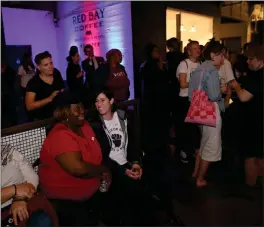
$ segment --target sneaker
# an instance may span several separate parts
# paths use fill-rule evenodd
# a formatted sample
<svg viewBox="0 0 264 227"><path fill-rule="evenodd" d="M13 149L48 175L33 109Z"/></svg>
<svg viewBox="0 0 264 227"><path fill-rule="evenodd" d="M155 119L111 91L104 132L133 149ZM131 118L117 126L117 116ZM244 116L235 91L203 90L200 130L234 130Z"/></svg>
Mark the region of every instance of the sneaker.
<svg viewBox="0 0 264 227"><path fill-rule="evenodd" d="M187 154L183 151L181 151L180 154L180 158L182 163L187 164L188 163L188 159Z"/></svg>

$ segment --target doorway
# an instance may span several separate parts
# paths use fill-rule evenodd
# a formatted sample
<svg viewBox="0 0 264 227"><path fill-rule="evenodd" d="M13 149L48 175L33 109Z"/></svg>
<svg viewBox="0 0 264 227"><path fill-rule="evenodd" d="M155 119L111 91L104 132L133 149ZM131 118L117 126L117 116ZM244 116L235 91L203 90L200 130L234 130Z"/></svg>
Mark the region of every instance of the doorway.
<svg viewBox="0 0 264 227"><path fill-rule="evenodd" d="M16 73L17 71L19 66L21 65L23 56L24 54L28 53L32 54L32 50L31 45L7 45L5 51L6 62Z"/></svg>

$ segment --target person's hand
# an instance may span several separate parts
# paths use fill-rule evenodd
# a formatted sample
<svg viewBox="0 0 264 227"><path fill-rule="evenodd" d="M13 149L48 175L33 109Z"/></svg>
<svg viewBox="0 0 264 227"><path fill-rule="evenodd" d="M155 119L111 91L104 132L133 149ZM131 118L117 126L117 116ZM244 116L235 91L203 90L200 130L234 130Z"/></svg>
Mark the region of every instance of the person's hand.
<svg viewBox="0 0 264 227"><path fill-rule="evenodd" d="M25 197L29 199L32 198L36 191L35 187L30 183L24 182L26 183L18 184L16 186L16 195L14 196L21 197Z"/></svg>
<svg viewBox="0 0 264 227"><path fill-rule="evenodd" d="M54 91L49 97L51 103L52 101L58 94L59 93L61 92L59 91Z"/></svg>
<svg viewBox="0 0 264 227"><path fill-rule="evenodd" d="M83 76L83 71L80 71L77 75L76 77L79 78Z"/></svg>
<svg viewBox="0 0 264 227"><path fill-rule="evenodd" d="M238 86L240 85L238 84L237 80L233 79L235 80L233 80L229 82L230 86L234 89Z"/></svg>
<svg viewBox="0 0 264 227"><path fill-rule="evenodd" d="M11 212L13 217L14 223L16 225L18 225L18 217L20 221L23 221L27 219L28 217L29 219L29 214L27 208L27 203L24 201L14 201L11 206L10 210L10 214Z"/></svg>
<svg viewBox="0 0 264 227"><path fill-rule="evenodd" d="M134 180L138 180L139 178L139 176L137 172L133 172L131 168L131 170L127 169L125 170L125 174L129 177Z"/></svg>
<svg viewBox="0 0 264 227"><path fill-rule="evenodd" d="M108 190L112 182L112 175L110 171L107 171L103 173L100 178L101 181L106 181L107 185L107 188Z"/></svg>
<svg viewBox="0 0 264 227"><path fill-rule="evenodd" d="M132 171L138 174L139 179L141 179L143 171L142 170L141 166L137 164L133 164L132 167Z"/></svg>
<svg viewBox="0 0 264 227"><path fill-rule="evenodd" d="M222 86L220 89L222 94L227 94L228 90L227 86Z"/></svg>

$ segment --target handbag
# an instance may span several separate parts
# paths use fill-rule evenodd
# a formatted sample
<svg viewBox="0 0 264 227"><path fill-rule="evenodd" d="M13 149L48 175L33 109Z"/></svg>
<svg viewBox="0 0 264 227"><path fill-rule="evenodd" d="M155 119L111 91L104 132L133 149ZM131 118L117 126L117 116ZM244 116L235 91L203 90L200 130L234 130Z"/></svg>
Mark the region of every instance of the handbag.
<svg viewBox="0 0 264 227"><path fill-rule="evenodd" d="M206 91L201 90L201 85L205 69L203 69L200 76L200 81L198 89L193 91L191 103L186 117L184 122L193 123L209 126L216 127L216 110L215 103L209 100L207 93Z"/></svg>

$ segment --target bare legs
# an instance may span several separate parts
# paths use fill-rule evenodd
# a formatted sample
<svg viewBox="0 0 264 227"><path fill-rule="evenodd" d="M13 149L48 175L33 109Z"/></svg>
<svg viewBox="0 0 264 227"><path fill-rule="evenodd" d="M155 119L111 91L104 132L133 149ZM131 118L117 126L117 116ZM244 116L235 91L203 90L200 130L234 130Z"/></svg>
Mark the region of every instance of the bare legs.
<svg viewBox="0 0 264 227"><path fill-rule="evenodd" d="M201 158L200 154L200 150L196 150L195 159L195 165L194 170L192 174L192 178L197 178L199 170L200 162Z"/></svg>
<svg viewBox="0 0 264 227"><path fill-rule="evenodd" d="M208 161L202 160L201 158L200 163L199 174L197 179L196 182L196 186L198 187L202 187L207 185L207 181L205 180L205 176L207 172L208 168L210 164L210 162Z"/></svg>
<svg viewBox="0 0 264 227"><path fill-rule="evenodd" d="M210 162L205 160L201 159L200 150L197 150L196 153L195 167L192 176L193 178L197 178L196 181L196 186L199 187L203 187L207 185L207 181L205 180L205 176L207 172L208 168L210 164Z"/></svg>

